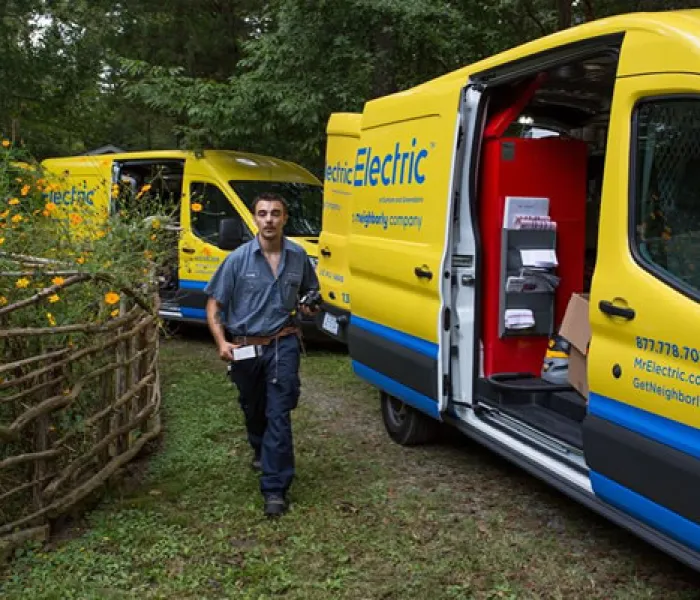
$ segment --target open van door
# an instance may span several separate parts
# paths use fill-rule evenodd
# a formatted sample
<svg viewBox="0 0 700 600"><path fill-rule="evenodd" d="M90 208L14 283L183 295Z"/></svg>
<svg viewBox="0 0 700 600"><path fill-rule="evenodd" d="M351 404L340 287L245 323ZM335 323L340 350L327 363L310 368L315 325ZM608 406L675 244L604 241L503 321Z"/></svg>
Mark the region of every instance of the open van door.
<svg viewBox="0 0 700 600"><path fill-rule="evenodd" d="M398 111L391 104L384 108L381 102L368 105L364 114L353 175L353 197L348 258L351 277L352 316L349 329L348 344L355 373L381 390L385 425L392 438L400 443L415 443L428 437L429 426L421 413L439 421L447 407L450 390L449 371L452 326L452 237L455 215L457 157L466 155L457 146L466 142L458 108L453 94L445 93L439 101L440 110L417 116L415 105ZM473 330L473 317L466 317L467 328ZM473 250L473 238L464 242Z"/></svg>
<svg viewBox="0 0 700 600"><path fill-rule="evenodd" d="M448 253L445 258L444 272L450 272L450 278L443 277L443 300L450 323L441 332L441 361L444 375L443 379L449 386L450 400L456 402L455 410L473 403L474 384L480 365L479 341L476 334L477 296L476 276L477 270L477 250L473 208L477 187L480 143L485 112L481 109L483 95L481 86L476 86L470 83L463 90L460 111L460 122L456 153L453 193L456 197L452 209L452 218L448 225Z"/></svg>

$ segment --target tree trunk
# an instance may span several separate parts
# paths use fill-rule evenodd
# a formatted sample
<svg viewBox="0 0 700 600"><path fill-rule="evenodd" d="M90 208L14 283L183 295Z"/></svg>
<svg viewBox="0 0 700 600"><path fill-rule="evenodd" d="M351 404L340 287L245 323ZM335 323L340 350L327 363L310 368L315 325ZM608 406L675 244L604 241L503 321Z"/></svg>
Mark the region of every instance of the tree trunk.
<svg viewBox="0 0 700 600"><path fill-rule="evenodd" d="M558 30L562 30L570 27L572 19L572 0L557 0L558 16Z"/></svg>

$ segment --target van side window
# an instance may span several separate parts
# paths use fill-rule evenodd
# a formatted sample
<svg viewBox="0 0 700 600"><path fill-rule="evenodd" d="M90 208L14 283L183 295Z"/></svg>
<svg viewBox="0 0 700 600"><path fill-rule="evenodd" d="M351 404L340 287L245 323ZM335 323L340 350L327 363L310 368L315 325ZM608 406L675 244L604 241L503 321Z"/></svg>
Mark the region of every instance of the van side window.
<svg viewBox="0 0 700 600"><path fill-rule="evenodd" d="M190 217L193 234L210 244L217 245L219 232L219 223L222 218L234 218L241 220L240 216L219 187L211 183L195 182L190 185Z"/></svg>
<svg viewBox="0 0 700 600"><path fill-rule="evenodd" d="M656 275L670 284L688 293L700 294L700 99L683 97L647 101L638 105L635 117L635 188L633 198L634 239L638 258Z"/></svg>

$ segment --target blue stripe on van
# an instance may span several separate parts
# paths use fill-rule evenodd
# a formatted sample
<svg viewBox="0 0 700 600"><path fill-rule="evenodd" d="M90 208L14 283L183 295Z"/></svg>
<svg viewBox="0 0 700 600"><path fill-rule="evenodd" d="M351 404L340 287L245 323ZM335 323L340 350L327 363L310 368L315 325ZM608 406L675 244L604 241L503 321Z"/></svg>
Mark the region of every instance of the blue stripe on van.
<svg viewBox="0 0 700 600"><path fill-rule="evenodd" d="M590 478L593 490L598 497L628 514L673 538L683 544L695 550L700 552L700 525L681 516L674 512L595 472L590 472Z"/></svg>
<svg viewBox="0 0 700 600"><path fill-rule="evenodd" d="M207 281L187 280L179 280L179 289L200 290L204 290L205 286L207 285Z"/></svg>
<svg viewBox="0 0 700 600"><path fill-rule="evenodd" d="M589 413L635 432L647 438L671 447L696 458L700 458L700 430L658 415L594 393L589 394Z"/></svg>
<svg viewBox="0 0 700 600"><path fill-rule="evenodd" d="M384 375L379 373L356 361L352 361L353 370L357 376L365 380L371 384L435 419L440 419L438 405L436 401Z"/></svg>
<svg viewBox="0 0 700 600"><path fill-rule="evenodd" d="M438 345L419 338L379 324L353 315L351 315L350 324L380 337L382 337L398 345L403 346L424 355L437 360L438 356Z"/></svg>

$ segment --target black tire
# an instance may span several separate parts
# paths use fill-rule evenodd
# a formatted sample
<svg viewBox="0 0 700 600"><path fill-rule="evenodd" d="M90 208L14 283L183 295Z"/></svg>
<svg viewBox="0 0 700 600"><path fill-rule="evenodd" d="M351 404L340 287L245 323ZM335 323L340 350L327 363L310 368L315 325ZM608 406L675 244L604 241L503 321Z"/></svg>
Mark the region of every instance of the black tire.
<svg viewBox="0 0 700 600"><path fill-rule="evenodd" d="M424 444L433 440L437 432L438 423L434 420L394 397L384 392L380 392L382 416L385 428L392 440L401 445L408 446Z"/></svg>

